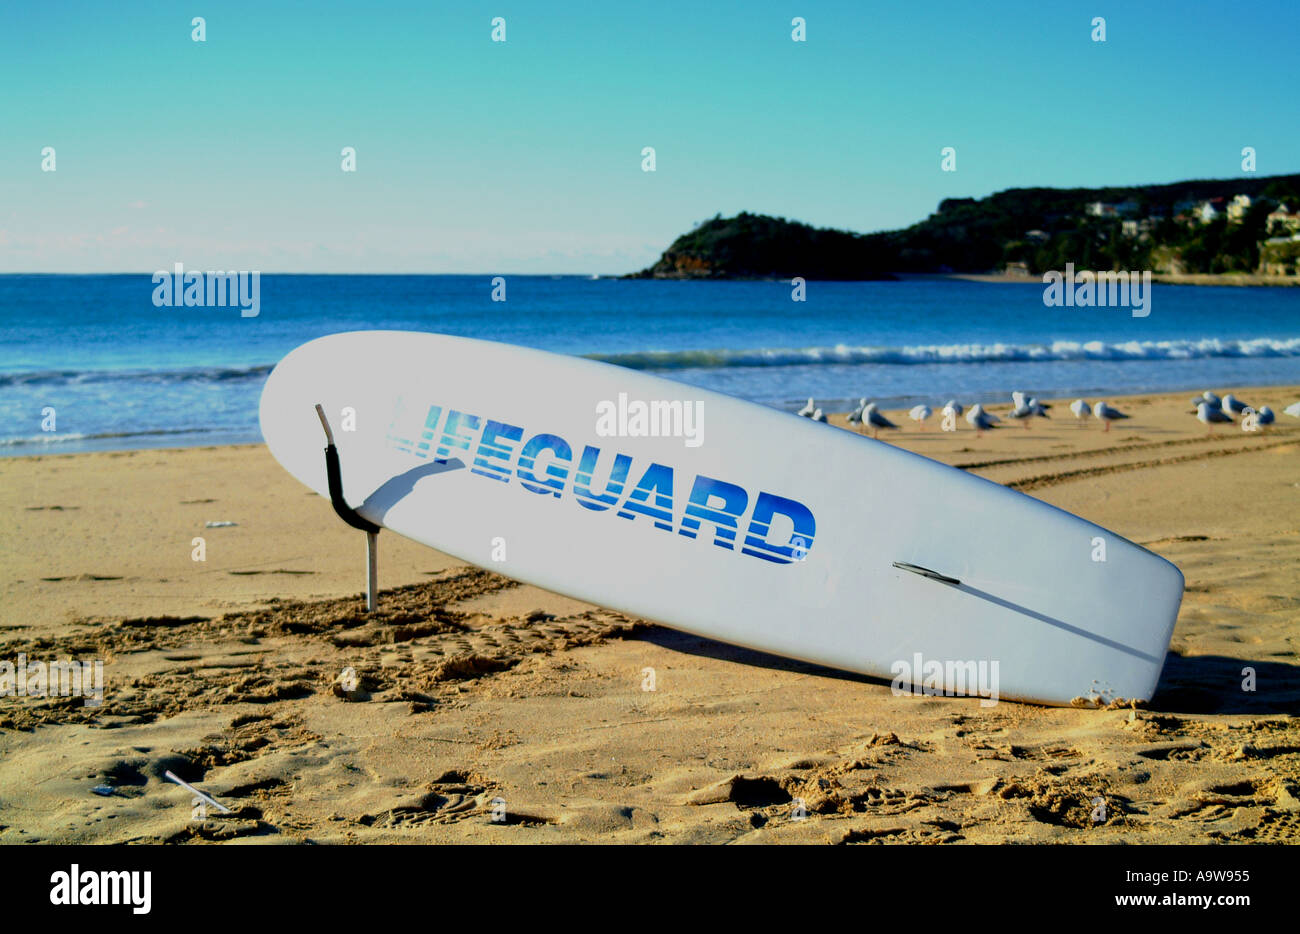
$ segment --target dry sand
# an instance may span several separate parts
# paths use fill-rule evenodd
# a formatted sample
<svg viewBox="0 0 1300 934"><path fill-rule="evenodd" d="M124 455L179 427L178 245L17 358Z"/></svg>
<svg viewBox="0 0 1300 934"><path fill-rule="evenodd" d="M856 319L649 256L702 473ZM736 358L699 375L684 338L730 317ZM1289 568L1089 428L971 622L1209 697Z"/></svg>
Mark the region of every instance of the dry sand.
<svg viewBox="0 0 1300 934"><path fill-rule="evenodd" d="M914 427L883 433L885 440L1021 489L1157 550L1182 568L1188 588L1158 695L1145 709L1062 709L1007 703L984 709L976 699L893 697L886 683L754 653L668 630L507 580L388 534L380 536L382 613L367 619L359 602L364 540L280 468L262 446L0 459L0 658L105 658L105 701L98 709L76 700L0 699L0 842L1027 842L1298 842L1300 835L1300 423L1288 418L1254 435L1226 425L1208 438L1181 395L1109 400L1133 416L1108 432L1078 429L1061 403L1028 431L1015 424L977 438L963 419L956 434ZM189 792L161 778L168 769L235 809L194 820ZM1277 411L1300 397L1300 387L1234 390ZM206 538L206 562L190 559L196 536ZM1241 690L1245 667L1255 670L1257 691Z"/></svg>

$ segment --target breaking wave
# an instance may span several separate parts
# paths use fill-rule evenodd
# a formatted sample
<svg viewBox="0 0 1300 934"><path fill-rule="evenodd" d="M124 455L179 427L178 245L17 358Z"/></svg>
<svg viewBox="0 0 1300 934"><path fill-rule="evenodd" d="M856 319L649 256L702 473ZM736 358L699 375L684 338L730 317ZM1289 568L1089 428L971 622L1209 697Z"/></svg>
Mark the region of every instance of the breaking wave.
<svg viewBox="0 0 1300 934"><path fill-rule="evenodd" d="M1300 337L1228 340L1215 338L1151 341L1102 342L1055 341L1048 343L977 343L883 347L838 345L832 347L772 348L733 351L717 350L653 351L592 355L588 358L639 370L676 370L694 368L762 367L862 364L896 365L955 364L994 362L1041 362L1087 360L1182 360L1208 358L1245 358L1300 357Z"/></svg>

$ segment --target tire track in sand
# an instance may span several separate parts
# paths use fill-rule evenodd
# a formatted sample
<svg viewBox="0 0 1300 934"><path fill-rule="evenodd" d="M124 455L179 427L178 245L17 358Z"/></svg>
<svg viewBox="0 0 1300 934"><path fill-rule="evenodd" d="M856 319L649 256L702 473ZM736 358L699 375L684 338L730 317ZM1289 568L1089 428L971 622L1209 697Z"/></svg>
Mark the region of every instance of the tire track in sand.
<svg viewBox="0 0 1300 934"><path fill-rule="evenodd" d="M1245 443L1250 437L1244 433L1237 435L1205 436L1128 444L1118 444L1092 450L1078 449L1058 453L951 464L959 469L972 470L1062 460L1077 460L1083 458L1102 457L1131 452L1146 451L1166 448L1208 444L1225 441L1231 444ZM1291 432L1283 432L1290 437ZM1242 441L1232 440L1238 438Z"/></svg>
<svg viewBox="0 0 1300 934"><path fill-rule="evenodd" d="M1195 453L1151 460L1087 467L1033 476L1005 482L1003 485L1021 492L1055 485L1073 480L1114 474L1156 467L1169 466L1226 456L1297 446L1297 439L1287 439L1264 444L1233 448L1220 447Z"/></svg>

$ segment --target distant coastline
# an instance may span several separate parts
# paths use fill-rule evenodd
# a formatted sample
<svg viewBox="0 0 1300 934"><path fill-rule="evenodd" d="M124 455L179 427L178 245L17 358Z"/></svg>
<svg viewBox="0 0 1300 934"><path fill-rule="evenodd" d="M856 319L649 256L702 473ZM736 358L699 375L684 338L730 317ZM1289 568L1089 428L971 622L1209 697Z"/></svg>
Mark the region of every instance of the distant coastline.
<svg viewBox="0 0 1300 934"><path fill-rule="evenodd" d="M625 278L666 279L787 279L855 281L889 280L904 274L1004 275L1006 281L1039 277L1045 272L1073 267L1097 271L1144 271L1166 284L1211 285L1290 285L1300 281L1300 174L1088 189L1013 188L981 198L948 198L927 218L905 229L866 234L811 225L794 220L747 212L725 218L717 214L674 240L654 264Z"/></svg>

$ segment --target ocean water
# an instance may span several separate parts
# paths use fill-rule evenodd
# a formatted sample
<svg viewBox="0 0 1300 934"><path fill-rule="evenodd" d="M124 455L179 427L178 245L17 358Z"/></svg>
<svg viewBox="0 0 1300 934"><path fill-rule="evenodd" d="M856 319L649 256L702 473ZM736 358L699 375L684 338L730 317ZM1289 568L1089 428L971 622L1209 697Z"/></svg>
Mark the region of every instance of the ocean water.
<svg viewBox="0 0 1300 934"><path fill-rule="evenodd" d="M261 276L259 315L244 318L237 307L155 307L150 275L0 275L0 454L10 455L260 441L256 411L262 384L275 361L304 341L338 331L384 328L432 331L503 341L599 359L793 411L811 395L829 411L842 411L863 395L886 407L944 400L1004 401L1012 390L1093 398L1144 391L1217 389L1228 385L1300 383L1300 289L1154 286L1149 317L1134 319L1128 309L1046 307L1041 284L997 284L922 278L893 282L807 284L807 302L792 302L789 282L686 282L531 276L507 276L507 302L492 302L491 276ZM42 412L54 408L56 431L42 431Z"/></svg>

